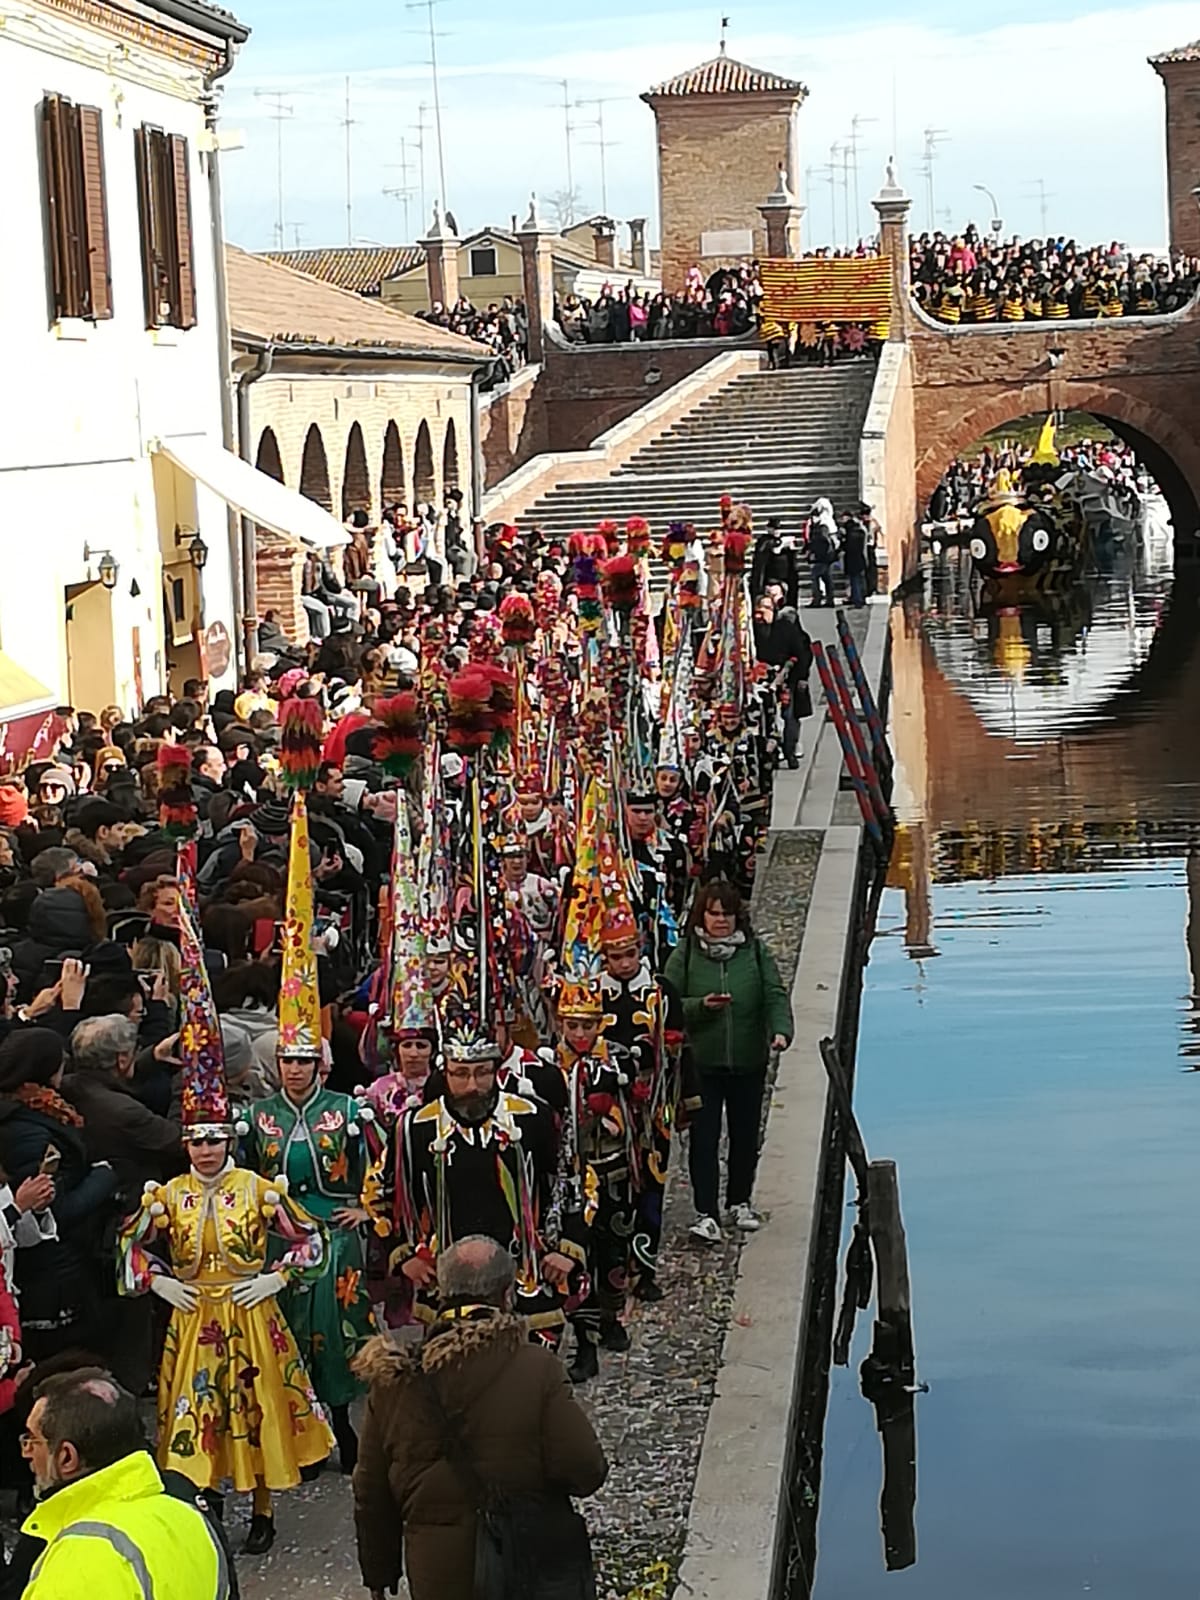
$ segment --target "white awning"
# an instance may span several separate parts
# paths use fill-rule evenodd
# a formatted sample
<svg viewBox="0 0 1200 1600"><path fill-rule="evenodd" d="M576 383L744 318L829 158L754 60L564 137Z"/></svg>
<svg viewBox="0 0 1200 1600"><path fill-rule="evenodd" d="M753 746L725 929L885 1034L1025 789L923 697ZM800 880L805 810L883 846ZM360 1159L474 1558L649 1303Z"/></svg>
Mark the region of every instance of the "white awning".
<svg viewBox="0 0 1200 1600"><path fill-rule="evenodd" d="M340 523L322 506L246 462L211 439L202 436L152 440L151 448L259 525L283 536L319 549L349 545L350 536Z"/></svg>

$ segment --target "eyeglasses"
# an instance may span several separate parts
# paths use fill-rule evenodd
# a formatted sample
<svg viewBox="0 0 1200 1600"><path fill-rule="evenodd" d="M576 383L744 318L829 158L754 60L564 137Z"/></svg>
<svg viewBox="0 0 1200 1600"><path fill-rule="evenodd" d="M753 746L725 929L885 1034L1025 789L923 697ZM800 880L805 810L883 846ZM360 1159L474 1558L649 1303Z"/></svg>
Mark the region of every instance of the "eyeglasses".
<svg viewBox="0 0 1200 1600"><path fill-rule="evenodd" d="M458 1084L464 1084L472 1082L481 1083L495 1078L495 1064L489 1063L473 1066L463 1066L447 1067L444 1074L447 1082Z"/></svg>
<svg viewBox="0 0 1200 1600"><path fill-rule="evenodd" d="M27 1453L35 1446L49 1448L49 1441L40 1435L36 1434L29 1430L24 1430L19 1437L20 1446L23 1453Z"/></svg>

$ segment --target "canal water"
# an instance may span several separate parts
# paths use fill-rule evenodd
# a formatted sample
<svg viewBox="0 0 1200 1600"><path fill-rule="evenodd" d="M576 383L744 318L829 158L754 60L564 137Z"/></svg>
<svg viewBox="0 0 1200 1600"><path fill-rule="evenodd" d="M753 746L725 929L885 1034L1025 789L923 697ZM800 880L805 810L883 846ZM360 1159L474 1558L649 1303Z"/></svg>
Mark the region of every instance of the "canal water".
<svg viewBox="0 0 1200 1600"><path fill-rule="evenodd" d="M1172 576L1170 550L1136 548L1055 611L977 617L963 572L941 566L921 603L894 610L892 732L898 759L898 841L865 978L854 1103L870 1154L897 1160L910 1259L918 1377L930 1387L916 1398L916 1565L888 1573L880 1534L881 1440L858 1382L872 1327L861 1315L849 1369L835 1369L830 1385L818 1521L816 1600L1063 1600L1194 1600L1200 1592L1200 1244L1200 604L1194 575Z"/></svg>

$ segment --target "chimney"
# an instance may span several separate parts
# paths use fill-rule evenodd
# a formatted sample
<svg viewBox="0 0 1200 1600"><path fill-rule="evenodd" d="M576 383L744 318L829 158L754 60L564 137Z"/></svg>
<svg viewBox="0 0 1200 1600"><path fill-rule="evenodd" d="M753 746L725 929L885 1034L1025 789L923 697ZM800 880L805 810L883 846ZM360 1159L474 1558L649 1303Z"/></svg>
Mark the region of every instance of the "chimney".
<svg viewBox="0 0 1200 1600"><path fill-rule="evenodd" d="M616 252L616 226L609 218L597 218L593 225L595 258L598 265L611 269L617 267Z"/></svg>
<svg viewBox="0 0 1200 1600"><path fill-rule="evenodd" d="M649 254L646 238L647 218L635 218L629 220L632 269L635 274L644 277L649 277Z"/></svg>
<svg viewBox="0 0 1200 1600"><path fill-rule="evenodd" d="M510 231L515 234L518 230L518 218L517 213L511 213L511 227Z"/></svg>

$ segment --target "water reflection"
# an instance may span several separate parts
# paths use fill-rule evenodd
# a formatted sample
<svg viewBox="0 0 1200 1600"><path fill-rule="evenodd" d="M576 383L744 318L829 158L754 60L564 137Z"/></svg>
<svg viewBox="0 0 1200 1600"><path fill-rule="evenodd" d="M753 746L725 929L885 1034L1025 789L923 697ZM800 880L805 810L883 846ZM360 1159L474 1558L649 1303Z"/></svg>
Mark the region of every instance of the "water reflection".
<svg viewBox="0 0 1200 1600"><path fill-rule="evenodd" d="M924 600L893 612L893 737L898 757L898 840L864 992L855 1107L872 1153L897 1158L910 1248L918 1371L932 1391L919 1399L918 1565L886 1574L879 1526L880 1454L874 1419L854 1380L871 1338L862 1318L848 1370L833 1374L825 1445L816 1590L817 1600L863 1600L907 1593L924 1600L1050 1600L1077 1592L1119 1600L1195 1600L1198 1571L1191 1540L1200 1427L1199 1289L1193 1223L1200 1102L1192 1072L1200 1070L1200 622L1195 581L1144 550L1096 577L1066 604L1004 615L979 610L956 568L945 565Z"/></svg>

